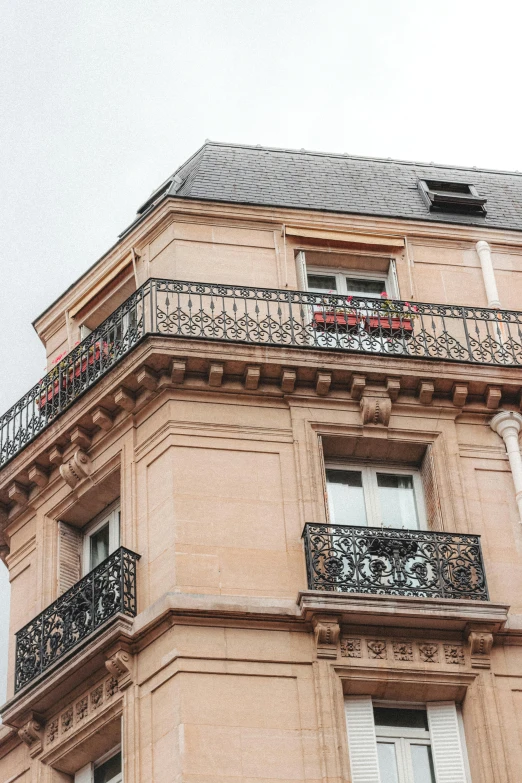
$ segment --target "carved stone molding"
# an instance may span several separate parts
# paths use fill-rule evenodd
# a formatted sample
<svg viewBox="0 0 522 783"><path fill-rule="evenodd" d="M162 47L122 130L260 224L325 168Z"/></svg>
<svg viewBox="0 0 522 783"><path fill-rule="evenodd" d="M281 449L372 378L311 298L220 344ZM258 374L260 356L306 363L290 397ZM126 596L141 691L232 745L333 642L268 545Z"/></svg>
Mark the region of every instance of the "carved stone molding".
<svg viewBox="0 0 522 783"><path fill-rule="evenodd" d="M467 637L470 648L471 667L476 668L490 668L491 662L491 651L493 646L494 638L493 633L490 631L469 626L467 630Z"/></svg>
<svg viewBox="0 0 522 783"><path fill-rule="evenodd" d="M86 478L90 473L92 469L92 463L88 455L81 449L77 449L69 460L65 461L59 468L61 476L71 488L75 488L79 482Z"/></svg>
<svg viewBox="0 0 522 783"><path fill-rule="evenodd" d="M312 622L315 633L317 656L325 658L336 658L340 634L339 617L318 615L313 618Z"/></svg>
<svg viewBox="0 0 522 783"><path fill-rule="evenodd" d="M44 722L42 718L33 712L30 718L18 732L19 736L28 747L30 756L35 757L42 749L42 741L44 726Z"/></svg>
<svg viewBox="0 0 522 783"><path fill-rule="evenodd" d="M118 689L121 691L125 690L133 681L133 655L127 649L121 648L113 653L105 662L106 669L112 676L116 680Z"/></svg>
<svg viewBox="0 0 522 783"><path fill-rule="evenodd" d="M368 425L368 424L388 426L391 414L392 402L388 396L371 396L364 394L360 402L363 424Z"/></svg>

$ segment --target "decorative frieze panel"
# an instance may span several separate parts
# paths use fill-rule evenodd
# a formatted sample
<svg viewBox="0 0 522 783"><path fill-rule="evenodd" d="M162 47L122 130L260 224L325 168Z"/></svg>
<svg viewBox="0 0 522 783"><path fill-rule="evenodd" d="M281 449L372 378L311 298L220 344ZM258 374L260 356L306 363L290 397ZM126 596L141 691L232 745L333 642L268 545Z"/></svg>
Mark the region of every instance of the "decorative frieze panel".
<svg viewBox="0 0 522 783"><path fill-rule="evenodd" d="M396 662L430 664L449 666L462 666L466 664L463 644L456 642L447 643L425 641L358 637L342 635L340 643L340 651L341 657L355 659L385 660L391 663Z"/></svg>
<svg viewBox="0 0 522 783"><path fill-rule="evenodd" d="M118 687L118 681L113 675L102 680L64 708L47 722L45 733L45 744L47 748L56 744L72 735L86 725L105 709L113 704L121 694Z"/></svg>

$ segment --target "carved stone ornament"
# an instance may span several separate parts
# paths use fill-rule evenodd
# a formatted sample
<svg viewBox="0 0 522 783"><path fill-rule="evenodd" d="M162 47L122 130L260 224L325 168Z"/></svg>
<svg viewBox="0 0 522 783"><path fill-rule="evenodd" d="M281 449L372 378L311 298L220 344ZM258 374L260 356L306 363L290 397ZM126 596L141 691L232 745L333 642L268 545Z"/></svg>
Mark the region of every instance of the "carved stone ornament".
<svg viewBox="0 0 522 783"><path fill-rule="evenodd" d="M106 668L112 677L116 679L119 690L123 690L131 684L132 680L132 670L133 656L126 650L120 649L110 656L105 663Z"/></svg>
<svg viewBox="0 0 522 783"><path fill-rule="evenodd" d="M422 662L429 663L437 663L439 660L439 646L434 643L420 643L418 646L420 658Z"/></svg>
<svg viewBox="0 0 522 783"><path fill-rule="evenodd" d="M77 484L89 475L92 469L92 464L88 455L79 448L74 453L71 458L62 464L59 469L62 477L71 488L75 488Z"/></svg>
<svg viewBox="0 0 522 783"><path fill-rule="evenodd" d="M317 651L317 656L325 658L336 658L340 632L339 618L334 616L315 616L313 620Z"/></svg>
<svg viewBox="0 0 522 783"><path fill-rule="evenodd" d="M30 756L33 757L37 755L42 749L42 734L44 726L44 720L32 712L31 717L23 727L19 729L18 734L24 743L28 746Z"/></svg>
<svg viewBox="0 0 522 783"><path fill-rule="evenodd" d="M470 650L471 666L474 668L490 668L491 661L490 656L494 638L491 632L484 631L470 630L468 634L468 641L470 645Z"/></svg>
<svg viewBox="0 0 522 783"><path fill-rule="evenodd" d="M391 414L392 402L390 398L386 396L369 396L364 394L360 401L362 420L364 425L372 424L375 425L388 426Z"/></svg>
<svg viewBox="0 0 522 783"><path fill-rule="evenodd" d="M404 642L394 641L392 644L393 654L395 660L404 661L413 661L413 646L411 642Z"/></svg>
<svg viewBox="0 0 522 783"><path fill-rule="evenodd" d="M385 640L368 640L367 642L368 654L370 659L378 659L382 660L387 658L387 646Z"/></svg>
<svg viewBox="0 0 522 783"><path fill-rule="evenodd" d="M465 665L463 646L459 644L444 644L444 652L446 663L450 664L459 665Z"/></svg>
<svg viewBox="0 0 522 783"><path fill-rule="evenodd" d="M352 638L342 637L341 642L341 656L351 658L362 658L361 639L359 638Z"/></svg>

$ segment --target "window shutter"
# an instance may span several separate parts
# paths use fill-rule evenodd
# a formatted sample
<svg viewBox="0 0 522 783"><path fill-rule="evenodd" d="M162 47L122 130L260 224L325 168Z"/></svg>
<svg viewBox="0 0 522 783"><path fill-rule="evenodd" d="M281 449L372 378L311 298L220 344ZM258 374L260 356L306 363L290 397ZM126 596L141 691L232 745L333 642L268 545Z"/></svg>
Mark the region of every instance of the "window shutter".
<svg viewBox="0 0 522 783"><path fill-rule="evenodd" d="M423 486L428 527L434 530L441 530L443 529L441 512L432 449L432 445L428 445L421 467L421 477Z"/></svg>
<svg viewBox="0 0 522 783"><path fill-rule="evenodd" d="M345 701L345 708L352 783L380 783L380 779L372 700L368 695L359 697L348 697Z"/></svg>
<svg viewBox="0 0 522 783"><path fill-rule="evenodd" d="M388 275L387 286L387 291L390 298L399 298L400 294L395 259L390 260Z"/></svg>
<svg viewBox="0 0 522 783"><path fill-rule="evenodd" d="M93 783L94 777L93 769L95 769L92 762L86 765L76 772L74 776L74 783Z"/></svg>
<svg viewBox="0 0 522 783"><path fill-rule="evenodd" d="M460 736L456 707L454 702L432 702L427 704L427 710L436 778L437 783L467 783L467 779Z"/></svg>
<svg viewBox="0 0 522 783"><path fill-rule="evenodd" d="M60 595L74 585L81 577L81 552L82 536L80 531L67 523L59 520L58 525L58 587Z"/></svg>
<svg viewBox="0 0 522 783"><path fill-rule="evenodd" d="M306 265L305 252L303 251L299 251L296 256L296 273L298 290L303 291L308 291L307 272Z"/></svg>

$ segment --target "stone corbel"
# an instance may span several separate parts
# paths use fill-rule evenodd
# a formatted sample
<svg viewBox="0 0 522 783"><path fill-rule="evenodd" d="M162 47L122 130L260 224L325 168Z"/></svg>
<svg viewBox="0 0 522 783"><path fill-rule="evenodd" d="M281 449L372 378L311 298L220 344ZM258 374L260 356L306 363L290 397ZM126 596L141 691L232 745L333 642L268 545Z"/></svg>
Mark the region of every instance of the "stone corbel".
<svg viewBox="0 0 522 783"><path fill-rule="evenodd" d="M492 630L487 628L470 624L466 630L467 639L470 646L470 651L471 667L478 668L489 669L491 664L490 656L494 640Z"/></svg>
<svg viewBox="0 0 522 783"><path fill-rule="evenodd" d="M363 394L360 402L362 419L364 425L370 424L377 425L388 426L391 414L392 402L390 398L386 396L371 396L368 394Z"/></svg>
<svg viewBox="0 0 522 783"><path fill-rule="evenodd" d="M35 757L42 749L42 738L44 726L44 722L42 718L35 713L31 713L30 719L18 730L18 734L21 739L28 747L30 756Z"/></svg>
<svg viewBox="0 0 522 783"><path fill-rule="evenodd" d="M74 453L71 458L63 462L59 469L62 477L70 487L74 489L82 480L88 477L92 469L92 463L90 458L82 449L77 449Z"/></svg>
<svg viewBox="0 0 522 783"><path fill-rule="evenodd" d="M337 658L337 653L340 635L340 631L339 616L331 615L315 615L312 619L312 624L314 628L317 653L317 657L326 658Z"/></svg>
<svg viewBox="0 0 522 783"><path fill-rule="evenodd" d="M105 662L106 669L111 675L117 679L118 683L118 687L120 691L125 690L133 682L134 676L134 657L127 647L121 645L116 649L111 650L108 657Z"/></svg>

